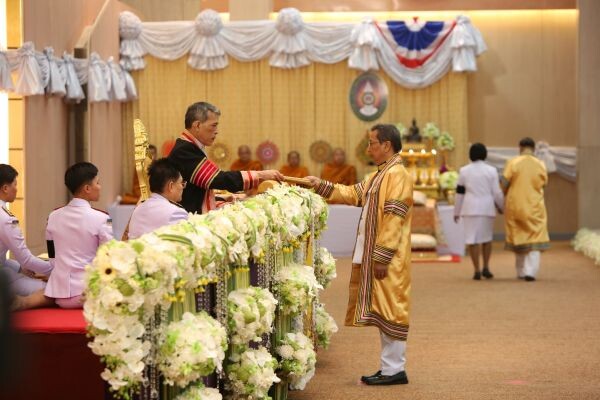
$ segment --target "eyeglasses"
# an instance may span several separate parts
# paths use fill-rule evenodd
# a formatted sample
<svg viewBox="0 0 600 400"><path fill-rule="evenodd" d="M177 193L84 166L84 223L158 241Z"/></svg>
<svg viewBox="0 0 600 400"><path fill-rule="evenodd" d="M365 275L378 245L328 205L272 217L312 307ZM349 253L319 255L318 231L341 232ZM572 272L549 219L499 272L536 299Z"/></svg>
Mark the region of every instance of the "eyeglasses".
<svg viewBox="0 0 600 400"><path fill-rule="evenodd" d="M369 141L368 144L369 148L370 147L377 144L381 144L381 142L377 141Z"/></svg>

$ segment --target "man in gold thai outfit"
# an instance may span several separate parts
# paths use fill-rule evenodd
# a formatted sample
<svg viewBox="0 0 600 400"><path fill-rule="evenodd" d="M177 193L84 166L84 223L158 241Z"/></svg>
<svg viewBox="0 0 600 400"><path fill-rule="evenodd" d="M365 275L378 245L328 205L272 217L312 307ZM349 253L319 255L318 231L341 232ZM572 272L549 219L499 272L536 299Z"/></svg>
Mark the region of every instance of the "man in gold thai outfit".
<svg viewBox="0 0 600 400"><path fill-rule="evenodd" d="M505 224L506 238L505 248L516 253L516 268L518 278L528 281L535 281L540 265L540 252L549 248L549 238L547 228L547 216L544 199L544 188L548 180L545 164L534 156L535 142L530 138L523 138L519 144L521 154L507 162L501 179L505 197Z"/></svg>
<svg viewBox="0 0 600 400"><path fill-rule="evenodd" d="M411 256L410 233L413 199L413 180L402 164L399 152L402 148L400 134L395 125L374 125L369 134L368 153L378 166L378 171L357 184L350 186L332 183L315 177L307 177L318 193L332 202L363 207L354 251L351 278L349 288L349 300L345 323L350 326L374 326L379 327L382 347L380 370L369 376L363 376L360 380L369 385L388 385L409 383L405 371L405 358L406 342L409 326L410 290L410 264Z"/></svg>

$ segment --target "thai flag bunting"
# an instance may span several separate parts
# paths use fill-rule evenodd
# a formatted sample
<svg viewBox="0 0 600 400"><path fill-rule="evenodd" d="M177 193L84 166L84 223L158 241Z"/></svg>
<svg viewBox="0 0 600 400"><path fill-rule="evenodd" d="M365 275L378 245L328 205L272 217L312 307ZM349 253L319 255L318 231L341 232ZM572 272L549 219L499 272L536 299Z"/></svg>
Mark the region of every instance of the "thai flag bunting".
<svg viewBox="0 0 600 400"><path fill-rule="evenodd" d="M395 53L400 63L409 68L418 68L427 62L438 50L442 44L448 37L456 25L456 21L440 22L436 21L420 22L416 17L413 22L397 21L388 21L384 24L378 23L377 26L385 40Z"/></svg>

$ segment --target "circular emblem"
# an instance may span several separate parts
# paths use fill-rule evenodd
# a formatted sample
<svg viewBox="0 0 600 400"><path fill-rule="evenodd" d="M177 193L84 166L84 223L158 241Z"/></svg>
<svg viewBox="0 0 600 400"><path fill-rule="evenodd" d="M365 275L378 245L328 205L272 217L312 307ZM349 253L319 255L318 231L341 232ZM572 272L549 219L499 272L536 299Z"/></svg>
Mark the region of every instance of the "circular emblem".
<svg viewBox="0 0 600 400"><path fill-rule="evenodd" d="M213 161L219 163L226 161L229 157L230 153L229 148L225 144L221 143L215 143L208 148L209 158Z"/></svg>
<svg viewBox="0 0 600 400"><path fill-rule="evenodd" d="M354 81L350 90L349 99L352 110L359 119L365 121L373 121L379 118L383 113L387 106L388 89L386 83L373 72L365 72L357 77Z"/></svg>
<svg viewBox="0 0 600 400"><path fill-rule="evenodd" d="M256 151L256 155L259 161L265 165L274 163L278 160L279 156L279 151L277 146L272 142L267 140L259 144Z"/></svg>
<svg viewBox="0 0 600 400"><path fill-rule="evenodd" d="M311 158L316 162L322 163L327 161L331 157L332 149L329 143L323 140L319 140L312 143L309 150Z"/></svg>
<svg viewBox="0 0 600 400"><path fill-rule="evenodd" d="M366 153L369 143L368 131L367 129L367 133L365 136L358 144L355 151L355 154L358 160L362 162L365 165L374 165L374 163L371 157Z"/></svg>

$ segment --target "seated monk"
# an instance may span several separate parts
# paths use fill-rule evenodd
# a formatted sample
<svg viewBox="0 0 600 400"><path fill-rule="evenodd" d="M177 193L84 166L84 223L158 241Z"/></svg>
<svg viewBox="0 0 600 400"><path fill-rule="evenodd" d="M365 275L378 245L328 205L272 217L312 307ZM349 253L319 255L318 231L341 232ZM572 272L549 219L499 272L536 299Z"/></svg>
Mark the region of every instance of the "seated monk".
<svg viewBox="0 0 600 400"><path fill-rule="evenodd" d="M336 148L333 152L332 162L325 164L321 174L321 179L329 181L335 184L353 185L357 183L356 176L356 169L353 165L346 164L345 154L344 150L340 148Z"/></svg>
<svg viewBox="0 0 600 400"><path fill-rule="evenodd" d="M305 167L300 165L300 154L296 151L290 151L287 156L288 164L284 165L279 169L281 173L286 176L298 178L303 178L310 175L308 169Z"/></svg>
<svg viewBox="0 0 600 400"><path fill-rule="evenodd" d="M137 172L134 167L133 176L132 193L125 193L121 200L119 204L133 204L133 205L137 204L139 200L141 195L139 181L138 177ZM156 160L157 156L157 149L155 145L151 144L148 147L148 151L151 157L152 161Z"/></svg>
<svg viewBox="0 0 600 400"><path fill-rule="evenodd" d="M230 169L232 171L255 171L263 170L263 167L259 160L251 160L251 152L250 147L246 145L243 145L238 148L238 159L231 164Z"/></svg>

